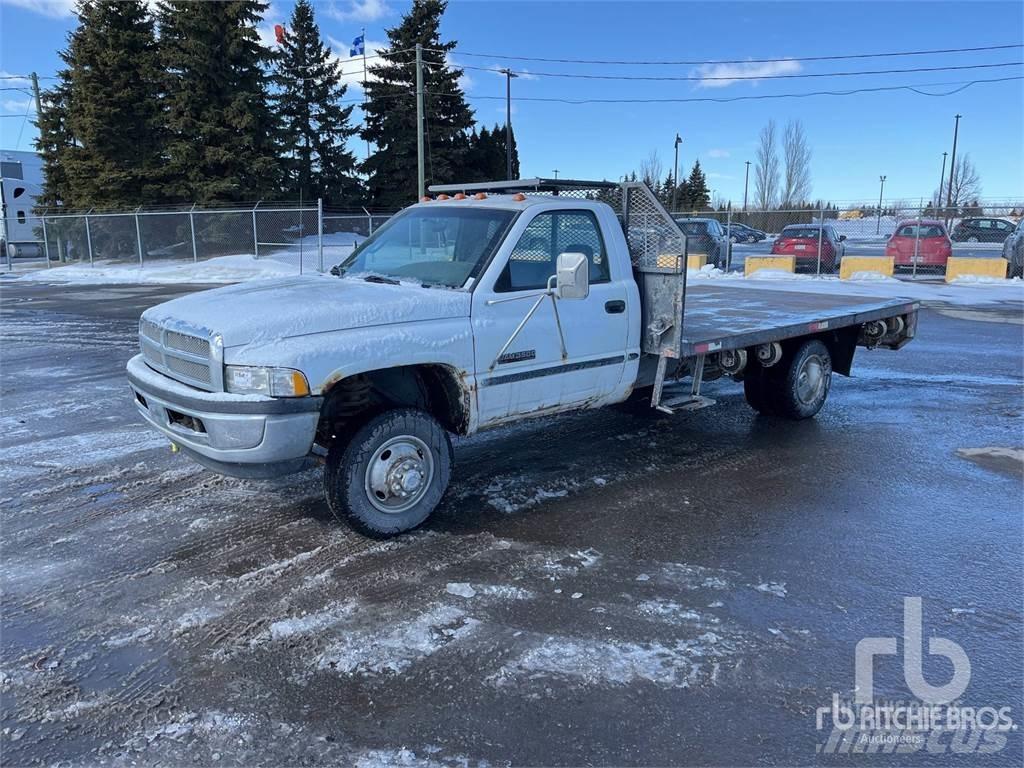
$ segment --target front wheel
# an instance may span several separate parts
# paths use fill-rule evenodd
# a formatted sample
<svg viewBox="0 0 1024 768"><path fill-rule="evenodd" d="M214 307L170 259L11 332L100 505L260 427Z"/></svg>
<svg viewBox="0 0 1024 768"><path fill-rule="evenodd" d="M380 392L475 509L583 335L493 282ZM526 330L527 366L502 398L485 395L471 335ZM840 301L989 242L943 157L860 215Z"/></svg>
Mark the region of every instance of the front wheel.
<svg viewBox="0 0 1024 768"><path fill-rule="evenodd" d="M447 432L433 417L421 411L410 409L400 409L385 412L373 418L357 431L347 443L339 440L329 449L324 477L325 496L331 511L361 533L376 538L386 538L412 529L423 523L439 503L449 483L453 461L453 451Z"/></svg>

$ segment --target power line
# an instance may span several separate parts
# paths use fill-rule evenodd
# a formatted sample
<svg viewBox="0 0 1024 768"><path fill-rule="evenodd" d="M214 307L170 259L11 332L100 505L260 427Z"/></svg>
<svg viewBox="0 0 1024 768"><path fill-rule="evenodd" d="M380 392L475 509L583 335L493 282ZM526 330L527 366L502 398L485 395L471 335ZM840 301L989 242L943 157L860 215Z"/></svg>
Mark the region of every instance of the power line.
<svg viewBox="0 0 1024 768"><path fill-rule="evenodd" d="M555 63L614 65L691 66L722 64L774 63L789 61L802 62L911 56L990 51L1023 48L1024 44L1013 44L959 48L852 54L825 56L759 59L707 60L696 61L686 60L614 60L549 58L470 52L457 49L453 52L465 56L510 60ZM440 52L440 49L423 49L428 52Z"/></svg>
<svg viewBox="0 0 1024 768"><path fill-rule="evenodd" d="M974 85L1024 80L1023 75L989 79L908 85L910 84L859 88L844 90L834 90L791 93L735 96L731 97L632 98L595 98L577 99L553 97L513 97L513 101L559 103L574 105L627 103L632 104L655 103L683 103L700 102L723 103L757 100L767 100L785 98L803 98L817 96L845 96L867 93L906 90L925 96L940 97L951 95L964 90ZM465 98L477 100L504 100L507 96L466 94ZM919 89L944 86L959 86L948 91L937 93L931 93ZM464 94L433 92L433 96L460 96Z"/></svg>
<svg viewBox="0 0 1024 768"><path fill-rule="evenodd" d="M546 77L593 80L650 81L693 81L697 82L716 81L741 81L859 76L984 69L1023 65L1024 61L992 63L950 66L906 68L900 69L846 71L822 73L803 73L762 75L678 76L653 76L605 75L578 73L560 73L525 71L513 71L513 74L526 77ZM493 68L425 60L425 63L437 66L448 66L452 68L494 72L504 74L507 70L503 68Z"/></svg>

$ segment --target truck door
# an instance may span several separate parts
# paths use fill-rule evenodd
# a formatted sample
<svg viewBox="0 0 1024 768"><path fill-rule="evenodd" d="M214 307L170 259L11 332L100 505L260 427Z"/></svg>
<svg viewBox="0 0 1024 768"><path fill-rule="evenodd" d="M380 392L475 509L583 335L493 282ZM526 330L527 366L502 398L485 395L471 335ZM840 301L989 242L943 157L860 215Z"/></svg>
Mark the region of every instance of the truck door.
<svg viewBox="0 0 1024 768"><path fill-rule="evenodd" d="M598 220L593 210L564 210L538 212L526 225L516 243L505 259L498 259L488 269L474 293L472 311L480 425L546 410L557 411L601 402L620 388L625 362L629 316L626 281L632 276L617 273L623 268L611 261ZM588 298L556 300L565 348L564 358L552 298L543 298L549 278L555 274L558 254L565 252L585 253L590 263L590 289ZM539 298L543 299L506 350L501 352Z"/></svg>

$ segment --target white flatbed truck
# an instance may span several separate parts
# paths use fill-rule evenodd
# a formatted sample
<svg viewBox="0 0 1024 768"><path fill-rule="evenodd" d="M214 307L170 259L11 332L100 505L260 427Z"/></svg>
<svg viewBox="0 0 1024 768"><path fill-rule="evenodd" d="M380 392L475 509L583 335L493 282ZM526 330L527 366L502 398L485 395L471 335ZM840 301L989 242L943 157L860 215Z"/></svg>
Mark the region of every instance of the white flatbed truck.
<svg viewBox="0 0 1024 768"><path fill-rule="evenodd" d="M667 414L712 405L701 392L703 381L725 375L742 382L748 403L760 413L793 419L812 418L826 401L833 373L849 375L856 347L900 349L915 335L918 305L911 301L757 290L721 285L686 286L686 237L644 184L530 179L432 187L430 196L392 218L327 275L257 281L191 294L151 308L140 317L140 353L128 363L128 377L140 415L192 459L222 474L263 479L324 463L324 493L332 511L367 536L386 537L414 528L427 519L446 491L454 459L449 434L464 435L529 417L603 407L640 397ZM669 397L664 385L685 378L691 382L684 394Z"/></svg>

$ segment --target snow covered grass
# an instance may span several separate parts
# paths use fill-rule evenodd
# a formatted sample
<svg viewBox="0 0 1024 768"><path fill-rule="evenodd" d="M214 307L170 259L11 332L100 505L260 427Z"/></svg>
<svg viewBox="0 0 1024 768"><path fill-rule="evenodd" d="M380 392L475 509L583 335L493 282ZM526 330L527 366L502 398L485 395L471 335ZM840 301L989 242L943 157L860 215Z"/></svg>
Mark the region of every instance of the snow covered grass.
<svg viewBox="0 0 1024 768"><path fill-rule="evenodd" d="M66 282L82 284L140 284L233 283L264 278L290 277L299 274L316 274L319 265L318 236L312 235L303 238L288 248L262 254L258 259L251 253L225 255L195 262L178 260L150 259L141 266L134 263L102 261L39 269L23 274L21 280L47 282ZM365 237L351 232L324 234L323 262L325 271L346 258Z"/></svg>

